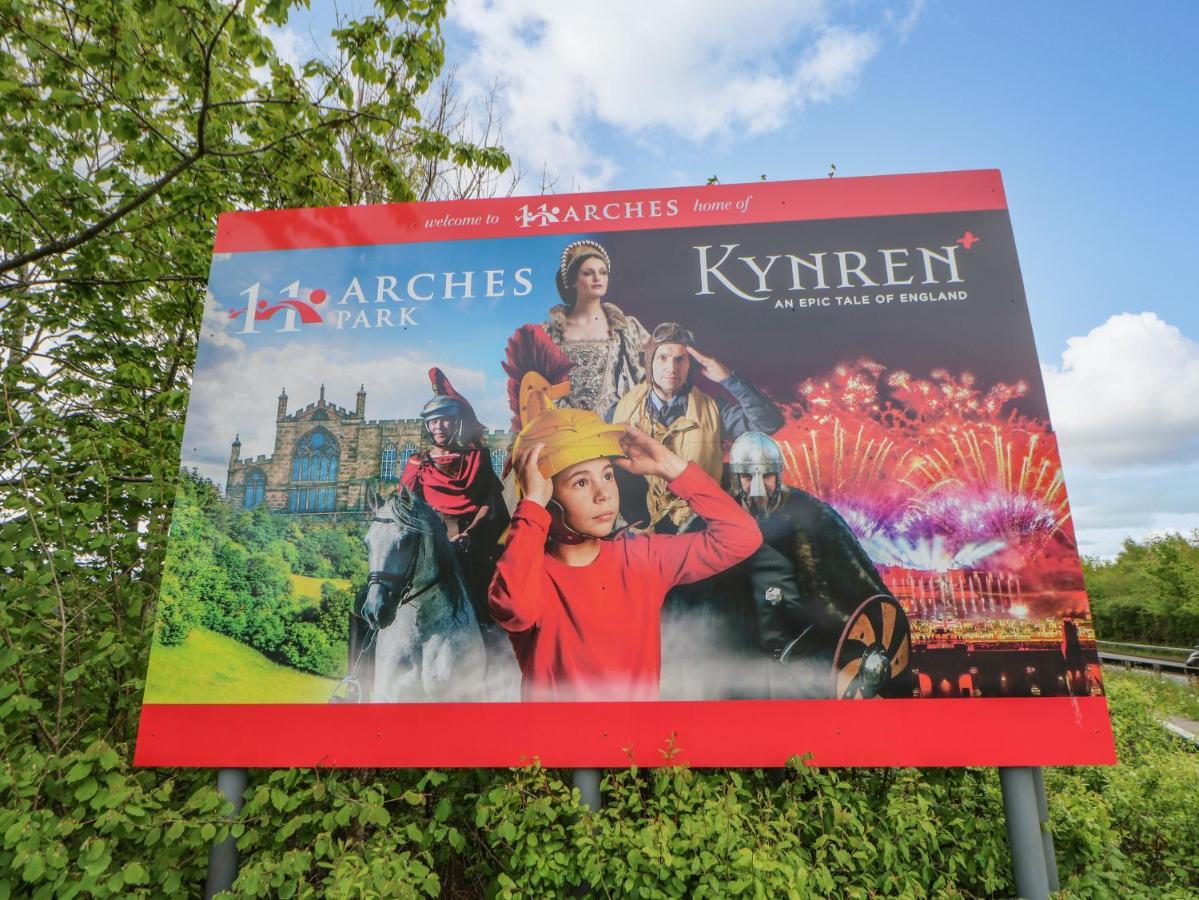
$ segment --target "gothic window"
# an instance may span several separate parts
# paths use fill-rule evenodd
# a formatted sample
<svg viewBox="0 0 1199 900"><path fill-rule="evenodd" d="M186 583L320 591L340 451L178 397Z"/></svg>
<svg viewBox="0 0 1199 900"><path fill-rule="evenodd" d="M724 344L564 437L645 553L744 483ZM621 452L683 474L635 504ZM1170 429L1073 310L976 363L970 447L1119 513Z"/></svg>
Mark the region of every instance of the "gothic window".
<svg viewBox="0 0 1199 900"><path fill-rule="evenodd" d="M263 471L255 469L251 471L246 478L244 487L243 504L244 509L252 509L261 504L264 498L266 479Z"/></svg>
<svg viewBox="0 0 1199 900"><path fill-rule="evenodd" d="M394 443L388 442L384 447L381 458L380 473L380 479L387 481L394 481L397 477L397 470L396 466L397 458L397 449Z"/></svg>
<svg viewBox="0 0 1199 900"><path fill-rule="evenodd" d="M410 457L418 452L418 448L410 444L406 444L400 452L397 468L398 473L402 474L406 468Z"/></svg>
<svg viewBox="0 0 1199 900"><path fill-rule="evenodd" d="M336 490L332 484L295 484L313 482L336 483L338 473L339 451L338 444L331 434L322 428L317 428L307 434L297 445L293 454L291 473L292 486L289 493L288 509L293 512L320 512L331 511L335 508Z"/></svg>
<svg viewBox="0 0 1199 900"><path fill-rule="evenodd" d="M502 477L503 468L508 455L508 451L503 449L495 448L491 452L492 467L497 477Z"/></svg>
<svg viewBox="0 0 1199 900"><path fill-rule="evenodd" d="M307 487L292 487L289 492L288 505L289 512L327 512L335 510L336 496L336 489L331 486L311 486Z"/></svg>

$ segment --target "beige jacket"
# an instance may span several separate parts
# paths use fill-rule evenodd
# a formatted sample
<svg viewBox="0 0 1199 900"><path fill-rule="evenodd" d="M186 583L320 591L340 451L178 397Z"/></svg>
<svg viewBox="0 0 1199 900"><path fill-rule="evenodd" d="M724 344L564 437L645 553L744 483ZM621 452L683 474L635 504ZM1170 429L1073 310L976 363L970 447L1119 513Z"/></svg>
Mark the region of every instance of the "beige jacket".
<svg viewBox="0 0 1199 900"><path fill-rule="evenodd" d="M613 418L613 422L631 424L643 430L688 462L696 462L702 469L719 482L723 465L721 419L717 402L694 386L690 389L685 413L668 426L663 425L652 415L648 399L650 387L647 381L627 391L617 404ZM652 526L667 516L677 526L681 526L693 515L686 501L671 494L662 478L649 477L648 505Z"/></svg>

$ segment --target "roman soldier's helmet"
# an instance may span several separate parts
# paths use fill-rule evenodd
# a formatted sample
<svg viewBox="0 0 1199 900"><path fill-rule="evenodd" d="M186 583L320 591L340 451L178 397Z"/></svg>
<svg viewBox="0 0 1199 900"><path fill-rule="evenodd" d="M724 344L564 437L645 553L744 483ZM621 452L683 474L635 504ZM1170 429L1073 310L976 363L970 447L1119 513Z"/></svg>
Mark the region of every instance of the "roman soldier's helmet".
<svg viewBox="0 0 1199 900"><path fill-rule="evenodd" d="M765 488L764 475L775 474L781 479L784 464L781 451L777 443L766 434L750 430L737 438L733 444L730 453L730 472L736 476L745 474L753 477L748 494L751 498L768 496ZM734 491L741 493L739 478L734 485Z"/></svg>
<svg viewBox="0 0 1199 900"><path fill-rule="evenodd" d="M456 419L461 417L461 405L457 400L446 395L436 395L422 408L421 417L426 423L431 419L447 417Z"/></svg>
<svg viewBox="0 0 1199 900"><path fill-rule="evenodd" d="M469 447L482 446L480 442L484 433L484 428L479 422L471 405L452 385L446 375L439 368L435 367L428 371L433 397L422 407L421 416L427 431L430 420L441 418L450 418L456 421L454 440Z"/></svg>
<svg viewBox="0 0 1199 900"><path fill-rule="evenodd" d="M544 476L550 478L577 463L605 457L624 456L618 437L625 432L624 426L609 424L593 411L571 408L556 408L554 401L569 394L570 384L568 380L552 386L539 372L527 372L522 377L519 390L519 412L522 425L513 445L512 456L517 456L524 447L542 444L543 448L538 460L538 466Z"/></svg>
<svg viewBox="0 0 1199 900"><path fill-rule="evenodd" d="M447 395L436 395L422 408L421 417L428 431L430 421L440 418L452 418L455 422L453 441L458 442L462 439L462 413L461 404L453 398Z"/></svg>

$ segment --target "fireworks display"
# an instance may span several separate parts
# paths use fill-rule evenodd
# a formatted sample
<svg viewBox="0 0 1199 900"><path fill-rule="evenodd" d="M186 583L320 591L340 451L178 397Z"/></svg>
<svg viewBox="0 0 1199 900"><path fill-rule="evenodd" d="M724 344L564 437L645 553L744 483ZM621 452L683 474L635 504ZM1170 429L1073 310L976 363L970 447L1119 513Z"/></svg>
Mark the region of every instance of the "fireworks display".
<svg viewBox="0 0 1199 900"><path fill-rule="evenodd" d="M1055 437L1047 422L1019 415L1008 408L1029 389L1025 382L980 387L972 374L934 369L926 380L865 359L843 364L799 386L803 406L792 407L786 426L776 435L784 455L786 481L825 500L841 513L899 596L908 595L913 616L929 616L940 610L967 616L1013 615L1016 607L1043 616L1079 607L1076 591L1067 591L1058 604L1044 589L1064 581L1077 588L1073 532ZM1022 579L1031 596L1013 604L1012 589Z"/></svg>

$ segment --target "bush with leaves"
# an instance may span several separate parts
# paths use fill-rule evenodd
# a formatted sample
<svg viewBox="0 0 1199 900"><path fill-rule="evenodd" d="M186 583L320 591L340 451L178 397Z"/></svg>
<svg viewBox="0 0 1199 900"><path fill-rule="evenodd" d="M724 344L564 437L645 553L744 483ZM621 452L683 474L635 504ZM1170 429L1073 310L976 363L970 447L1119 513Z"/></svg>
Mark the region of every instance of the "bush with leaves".
<svg viewBox="0 0 1199 900"><path fill-rule="evenodd" d="M335 523L315 522L298 522L299 538L296 542L297 570L300 574L316 577L329 577L353 580L365 579L367 572L366 554L361 539L363 532L361 524L351 519Z"/></svg>
<svg viewBox="0 0 1199 900"><path fill-rule="evenodd" d="M602 782L604 805L597 813L583 808L566 772L531 766L514 770L252 770L243 811L228 821L211 771L131 770L128 745L99 742L50 759L24 747L0 767L0 895L192 896L201 884L210 843L232 833L242 862L233 894L251 897L446 897L689 896L1009 897L1013 891L997 772L978 769L823 770L794 761L786 770L693 770L683 767L610 770ZM1193 690L1133 674L1110 677L1111 703L1121 763L1116 767L1046 769L1047 791L1064 897L1192 897L1199 888L1198 827L1192 802L1199 788L1199 753L1160 727L1165 713L1199 715Z"/></svg>
<svg viewBox="0 0 1199 900"><path fill-rule="evenodd" d="M284 517L264 510L230 513L224 504L211 502L216 487L197 474L183 472L175 505L175 520L163 575L157 638L162 645L179 645L195 623L244 643L276 661L319 675L334 676L344 673L353 594L324 582L319 603L311 606L298 605L290 584L289 548L313 533L320 536L307 546L314 552L330 552L332 560L320 557L326 568L355 573L365 582L365 554L357 535L361 524L296 523L292 528ZM350 560L347 545L357 548L357 558Z"/></svg>
<svg viewBox="0 0 1199 900"><path fill-rule="evenodd" d="M1090 559L1084 561L1084 570L1097 634L1101 639L1185 648L1199 645L1199 531L1188 536L1169 534L1150 538L1142 542L1127 540L1114 560Z"/></svg>

